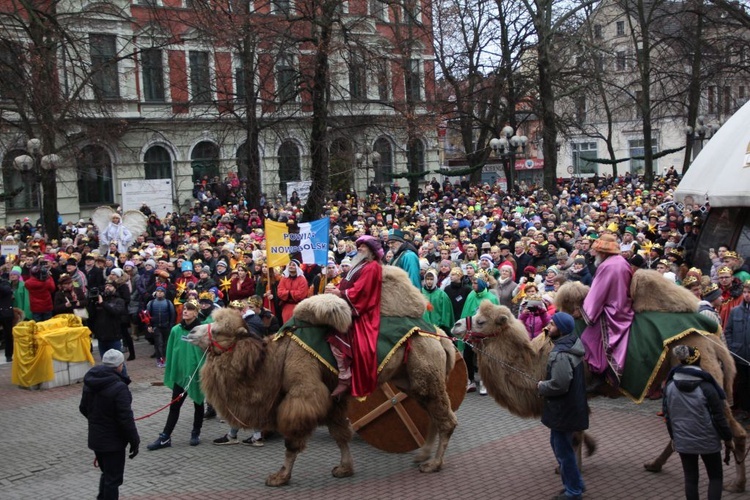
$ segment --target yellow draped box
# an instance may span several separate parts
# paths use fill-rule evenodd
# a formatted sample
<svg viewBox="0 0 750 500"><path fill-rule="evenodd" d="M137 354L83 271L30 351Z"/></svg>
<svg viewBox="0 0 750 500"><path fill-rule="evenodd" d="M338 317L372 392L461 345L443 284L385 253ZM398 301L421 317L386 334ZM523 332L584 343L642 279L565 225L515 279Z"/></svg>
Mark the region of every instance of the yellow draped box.
<svg viewBox="0 0 750 500"><path fill-rule="evenodd" d="M95 362L91 352L91 331L82 325L81 319L72 314L62 314L43 322L26 321L18 324L13 328L14 346L14 358L12 366L12 383L24 387L33 387L55 380L56 376L54 365L54 361L66 363L78 363L87 362L92 366Z"/></svg>

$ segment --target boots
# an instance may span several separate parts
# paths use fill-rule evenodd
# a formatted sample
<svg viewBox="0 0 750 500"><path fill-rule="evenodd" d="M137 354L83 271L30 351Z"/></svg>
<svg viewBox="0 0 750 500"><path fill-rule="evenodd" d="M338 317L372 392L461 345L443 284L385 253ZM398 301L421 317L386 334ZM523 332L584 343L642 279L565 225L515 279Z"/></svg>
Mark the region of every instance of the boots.
<svg viewBox="0 0 750 500"><path fill-rule="evenodd" d="M342 351L333 345L331 345L331 350L336 360L339 373L338 385L331 394L331 397L337 398L349 392L351 388L351 378L352 376L350 367L351 363L351 359L345 355Z"/></svg>

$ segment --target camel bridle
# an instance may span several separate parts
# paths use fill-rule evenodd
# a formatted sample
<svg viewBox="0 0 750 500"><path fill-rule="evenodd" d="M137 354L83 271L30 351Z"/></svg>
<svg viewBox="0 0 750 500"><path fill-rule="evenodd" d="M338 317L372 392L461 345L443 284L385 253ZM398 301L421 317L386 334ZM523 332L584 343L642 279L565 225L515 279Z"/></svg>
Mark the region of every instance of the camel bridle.
<svg viewBox="0 0 750 500"><path fill-rule="evenodd" d="M465 319L465 327L466 329L461 338L464 342L480 341L485 339L494 337L498 335L497 333L488 333L480 332L472 330L473 317L468 315Z"/></svg>
<svg viewBox="0 0 750 500"><path fill-rule="evenodd" d="M212 332L212 325L210 322L207 326L207 334L210 345L214 349L211 353L217 356L227 352L231 352L236 345L237 341L236 339L229 347L224 347L213 337ZM218 350L218 352L215 351Z"/></svg>

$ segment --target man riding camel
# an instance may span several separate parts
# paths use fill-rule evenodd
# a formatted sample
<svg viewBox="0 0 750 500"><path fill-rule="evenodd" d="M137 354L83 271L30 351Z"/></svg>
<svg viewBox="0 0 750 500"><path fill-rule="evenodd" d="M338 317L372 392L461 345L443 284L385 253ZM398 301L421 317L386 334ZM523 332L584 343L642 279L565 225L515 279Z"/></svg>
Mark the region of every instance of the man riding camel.
<svg viewBox="0 0 750 500"><path fill-rule="evenodd" d="M356 240L357 255L352 259L352 267L337 288L332 285L327 286L326 291L344 299L351 306L353 317L352 326L348 332L339 332L328 339L339 369L339 383L332 393L332 397L338 397L351 390L353 397L365 397L377 388L377 340L379 331L382 281L382 268L381 261L384 252L379 241L371 236L365 235Z"/></svg>

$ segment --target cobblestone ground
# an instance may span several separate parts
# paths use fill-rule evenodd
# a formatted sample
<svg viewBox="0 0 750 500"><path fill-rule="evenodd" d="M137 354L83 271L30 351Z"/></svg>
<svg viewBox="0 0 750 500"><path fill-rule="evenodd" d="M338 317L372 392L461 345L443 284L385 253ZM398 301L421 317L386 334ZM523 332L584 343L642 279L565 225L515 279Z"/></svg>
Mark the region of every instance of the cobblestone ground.
<svg viewBox="0 0 750 500"><path fill-rule="evenodd" d="M157 437L166 420L166 411L137 423L142 441L140 456L127 462L125 482L120 491L123 498L230 499L375 499L396 498L419 499L466 499L473 498L534 499L552 498L561 488L560 478L554 474L554 459L548 443L548 431L538 421L518 419L499 407L491 398L469 393L458 413L459 425L451 440L444 469L436 474L420 474L408 454L389 454L376 450L355 437L352 448L357 473L351 478L335 479L329 473L338 460L338 450L324 429L318 429L305 452L298 458L290 486L276 489L264 486L265 475L278 469L283 461L283 442L278 438L268 440L265 447L215 446L210 441L223 435L228 427L217 419L205 422L201 446L188 446L193 410L188 402L173 435L173 447L155 452L146 451L146 444ZM0 364L0 499L68 499L95 498L100 474L93 466L93 454L86 446L86 421L78 412L81 384L38 392L16 388L10 384L10 364ZM651 401L639 406L623 400L594 400L590 433L599 441L596 454L583 462L588 499L682 499L682 474L679 460L673 457L659 475L644 471L641 463L656 457L668 440L663 420L655 415L661 403ZM171 393L167 388L151 384L161 379L161 372L148 357L151 348L146 343L137 343L137 360L128 363L136 417L150 413L168 402ZM725 467L725 479L731 480L734 476L734 467ZM748 498L744 495L724 494L727 499ZM240 438L248 437L247 431L241 431ZM705 476L701 488L705 494Z"/></svg>

